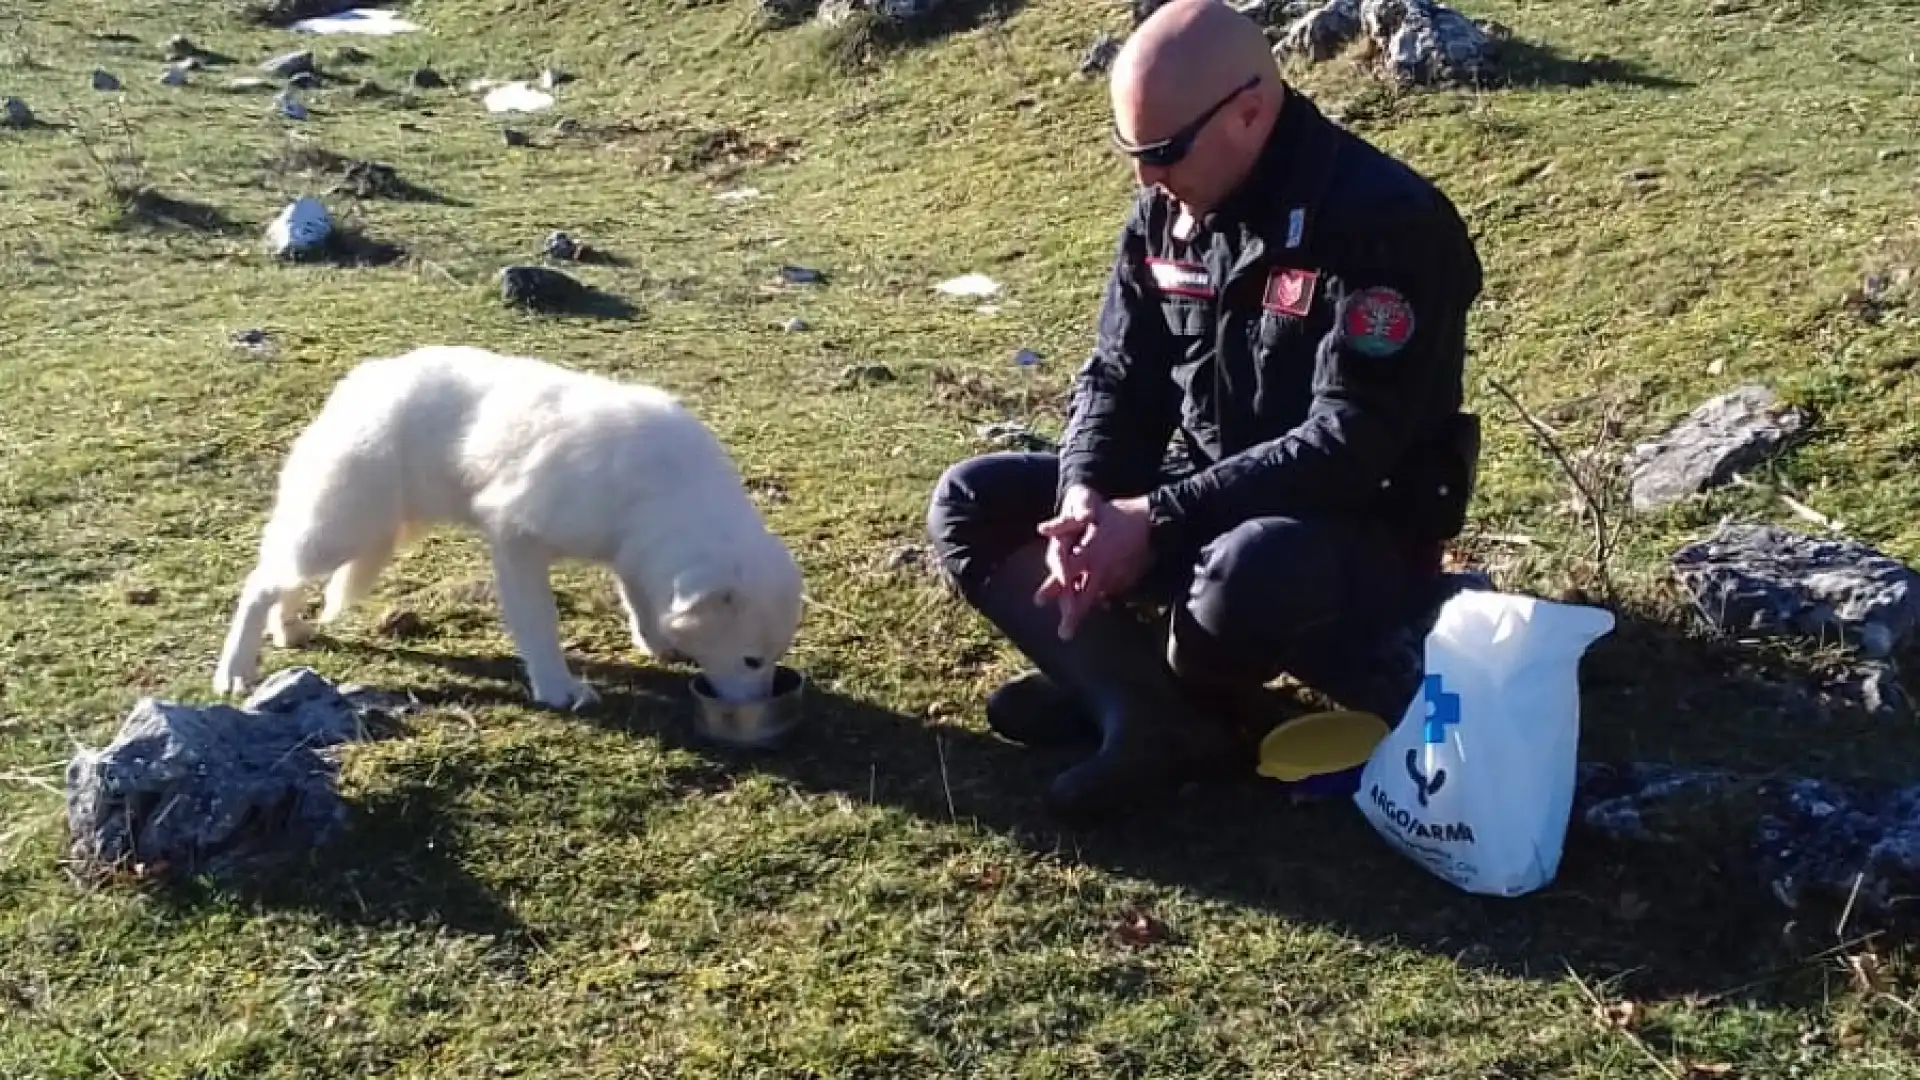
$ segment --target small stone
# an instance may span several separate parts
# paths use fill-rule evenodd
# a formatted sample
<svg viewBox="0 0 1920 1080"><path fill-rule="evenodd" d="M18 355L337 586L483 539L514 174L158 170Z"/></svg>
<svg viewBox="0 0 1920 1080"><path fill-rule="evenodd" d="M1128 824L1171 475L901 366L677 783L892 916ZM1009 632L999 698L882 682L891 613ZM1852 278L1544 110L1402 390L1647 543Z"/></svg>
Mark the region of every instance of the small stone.
<svg viewBox="0 0 1920 1080"><path fill-rule="evenodd" d="M1042 359L1039 354L1029 349L1024 348L1017 351L1014 357L1015 366L1025 368L1035 367L1041 363Z"/></svg>
<svg viewBox="0 0 1920 1080"><path fill-rule="evenodd" d="M581 246L570 235L562 231L553 231L546 239L543 250L549 257L561 260L573 260L580 254Z"/></svg>
<svg viewBox="0 0 1920 1080"><path fill-rule="evenodd" d="M34 125L35 117L30 107L22 99L15 97L8 97L0 101L0 126L18 129L28 128Z"/></svg>
<svg viewBox="0 0 1920 1080"><path fill-rule="evenodd" d="M319 86L319 77L311 70L297 72L288 78L287 85L291 88L312 90Z"/></svg>
<svg viewBox="0 0 1920 1080"><path fill-rule="evenodd" d="M1710 362L1706 369L1707 374L1711 376L1719 376L1724 372L1726 363L1725 358L1717 358Z"/></svg>
<svg viewBox="0 0 1920 1080"><path fill-rule="evenodd" d="M531 146L531 140L527 134L511 127L504 127L501 132L504 145L515 148Z"/></svg>
<svg viewBox="0 0 1920 1080"><path fill-rule="evenodd" d="M264 355L272 350L272 345L266 330L255 328L239 330L231 338L233 347L259 355Z"/></svg>
<svg viewBox="0 0 1920 1080"><path fill-rule="evenodd" d="M1637 167L1627 171L1623 176L1627 181L1637 183L1644 183L1657 180L1661 175L1659 170L1649 167Z"/></svg>
<svg viewBox="0 0 1920 1080"><path fill-rule="evenodd" d="M578 120L573 118L563 118L554 125L553 132L555 136L565 137L575 134L579 131L581 126Z"/></svg>
<svg viewBox="0 0 1920 1080"><path fill-rule="evenodd" d="M798 317L790 317L783 325L783 329L789 333L795 333L802 332L809 329L809 325L805 320Z"/></svg>
<svg viewBox="0 0 1920 1080"><path fill-rule="evenodd" d="M1712 399L1696 408L1679 424L1655 440L1636 446L1629 456L1632 508L1641 512L1657 509L1729 481L1734 473L1757 463L1803 436L1811 420L1801 409L1780 406L1769 389L1751 384Z"/></svg>
<svg viewBox="0 0 1920 1080"><path fill-rule="evenodd" d="M874 363L863 363L846 366L840 373L840 378L843 384L855 384L859 383L872 384L889 383L897 380L894 372L884 364Z"/></svg>
<svg viewBox="0 0 1920 1080"><path fill-rule="evenodd" d="M201 70L204 66L203 60L196 56L191 56L171 62L170 68L188 72Z"/></svg>
<svg viewBox="0 0 1920 1080"><path fill-rule="evenodd" d="M436 71L430 68L419 68L409 74L409 85L416 89L427 90L444 88L447 84L444 78Z"/></svg>
<svg viewBox="0 0 1920 1080"><path fill-rule="evenodd" d="M397 639L408 639L420 636L428 629L425 620L415 612L404 609L395 609L387 612L376 626L377 632L385 636Z"/></svg>
<svg viewBox="0 0 1920 1080"><path fill-rule="evenodd" d="M537 310L561 310L576 304L587 295L587 286L564 272L541 266L517 265L503 268L499 276L502 300L509 304Z"/></svg>
<svg viewBox="0 0 1920 1080"><path fill-rule="evenodd" d="M271 76L286 79L303 72L312 72L314 68L314 54L309 49L285 54L270 59L260 64L260 69Z"/></svg>
<svg viewBox="0 0 1920 1080"><path fill-rule="evenodd" d="M128 589L124 594L124 598L128 604L136 606L150 606L158 602L159 592L156 588L146 587Z"/></svg>
<svg viewBox="0 0 1920 1080"><path fill-rule="evenodd" d="M91 73L90 84L93 90L104 92L119 91L122 87L120 82L114 75L101 69L96 69Z"/></svg>
<svg viewBox="0 0 1920 1080"><path fill-rule="evenodd" d="M799 266L783 265L779 272L782 280L790 284L818 284L824 281L825 275L819 270Z"/></svg>
<svg viewBox="0 0 1920 1080"><path fill-rule="evenodd" d="M284 91L275 97L275 108L282 115L290 119L301 121L308 119L310 114L304 105Z"/></svg>
<svg viewBox="0 0 1920 1080"><path fill-rule="evenodd" d="M266 233L270 254L280 258L298 259L312 255L324 248L332 233L332 221L324 206L313 197L303 197L288 205L270 224Z"/></svg>
<svg viewBox="0 0 1920 1080"><path fill-rule="evenodd" d="M1121 45L1109 33L1101 32L1082 54L1078 70L1082 75L1091 76L1105 73L1118 53Z"/></svg>
<svg viewBox="0 0 1920 1080"><path fill-rule="evenodd" d="M541 72L537 83L542 89L550 91L565 83L572 81L572 76L556 69L548 68Z"/></svg>
<svg viewBox="0 0 1920 1080"><path fill-rule="evenodd" d="M167 40L164 47L166 60L177 61L197 57L201 51L197 45L184 35L174 35Z"/></svg>
<svg viewBox="0 0 1920 1080"><path fill-rule="evenodd" d="M188 85L188 74L185 69L170 66L162 74L160 80L163 85L178 87Z"/></svg>

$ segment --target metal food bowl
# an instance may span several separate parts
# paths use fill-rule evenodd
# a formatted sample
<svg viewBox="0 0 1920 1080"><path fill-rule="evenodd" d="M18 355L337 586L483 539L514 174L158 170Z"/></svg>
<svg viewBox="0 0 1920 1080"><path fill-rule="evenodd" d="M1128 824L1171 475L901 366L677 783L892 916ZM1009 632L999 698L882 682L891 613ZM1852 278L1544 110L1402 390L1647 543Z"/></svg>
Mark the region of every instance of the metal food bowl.
<svg viewBox="0 0 1920 1080"><path fill-rule="evenodd" d="M688 683L696 705L694 728L701 736L726 745L756 749L774 748L785 742L799 726L803 717L802 707L806 679L797 670L779 665L775 671L771 695L749 701L731 702L720 698L703 675L695 675Z"/></svg>

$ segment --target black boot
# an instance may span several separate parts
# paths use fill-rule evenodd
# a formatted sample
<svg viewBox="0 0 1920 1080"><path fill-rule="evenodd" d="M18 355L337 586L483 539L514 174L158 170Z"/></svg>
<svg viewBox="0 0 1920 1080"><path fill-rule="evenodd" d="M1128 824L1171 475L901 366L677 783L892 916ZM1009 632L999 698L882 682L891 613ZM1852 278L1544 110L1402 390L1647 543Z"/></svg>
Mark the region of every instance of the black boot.
<svg viewBox="0 0 1920 1080"><path fill-rule="evenodd" d="M1096 722L1069 693L1040 671L1030 671L1007 681L990 696L985 707L987 721L992 730L1009 741L1035 748L1064 746L1098 740L1099 729Z"/></svg>
<svg viewBox="0 0 1920 1080"><path fill-rule="evenodd" d="M1052 603L1036 605L1032 598L1047 577L1044 543L1034 543L1015 551L973 595L974 604L1058 687L1064 690L1097 725L1101 748L1090 758L1059 775L1046 798L1051 812L1066 819L1087 819L1103 816L1172 792L1181 782L1215 774L1233 763L1233 744L1221 726L1180 693L1154 636L1124 612L1100 609L1088 612L1070 641L1058 637L1058 608Z"/></svg>

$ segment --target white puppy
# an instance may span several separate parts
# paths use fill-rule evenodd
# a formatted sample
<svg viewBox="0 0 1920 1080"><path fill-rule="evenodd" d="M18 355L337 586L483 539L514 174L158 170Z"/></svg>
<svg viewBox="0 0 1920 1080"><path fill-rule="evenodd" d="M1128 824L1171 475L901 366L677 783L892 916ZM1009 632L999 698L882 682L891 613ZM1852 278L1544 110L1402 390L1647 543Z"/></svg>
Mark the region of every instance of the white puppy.
<svg viewBox="0 0 1920 1080"><path fill-rule="evenodd" d="M438 523L477 528L489 545L499 605L538 702L566 709L591 704L598 696L569 670L560 645L549 567L561 559L587 560L612 568L637 648L660 659L693 661L723 698L741 700L765 695L800 621L802 580L790 550L764 524L726 450L700 420L665 391L575 372L542 361L466 347L425 347L401 356L365 361L340 380L317 417L293 444L279 477L278 495L213 677L216 694L243 692L256 681L263 630L281 647L299 645L310 633L293 613L306 583L330 574L321 621L330 622L368 591L399 545Z"/></svg>

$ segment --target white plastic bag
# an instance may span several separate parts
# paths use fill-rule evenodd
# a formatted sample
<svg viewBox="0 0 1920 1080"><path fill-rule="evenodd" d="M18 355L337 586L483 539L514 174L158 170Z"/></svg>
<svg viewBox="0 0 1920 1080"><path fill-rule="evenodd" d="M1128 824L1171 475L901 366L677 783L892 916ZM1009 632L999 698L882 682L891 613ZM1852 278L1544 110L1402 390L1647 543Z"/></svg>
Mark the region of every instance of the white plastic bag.
<svg viewBox="0 0 1920 1080"><path fill-rule="evenodd" d="M1554 878L1560 861L1575 788L1579 723L1578 664L1591 643L1613 630L1614 618L1607 610L1488 591L1464 591L1445 602L1425 642L1426 679L1396 727L1373 751L1353 799L1374 828L1400 851L1466 892L1512 897L1536 890Z"/></svg>

